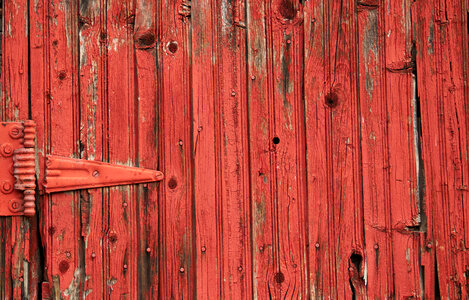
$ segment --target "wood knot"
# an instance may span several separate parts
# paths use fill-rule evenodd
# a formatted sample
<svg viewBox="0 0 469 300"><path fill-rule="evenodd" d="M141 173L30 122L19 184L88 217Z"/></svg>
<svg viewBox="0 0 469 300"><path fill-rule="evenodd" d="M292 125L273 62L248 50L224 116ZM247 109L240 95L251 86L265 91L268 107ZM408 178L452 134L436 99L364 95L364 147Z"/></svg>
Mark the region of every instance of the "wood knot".
<svg viewBox="0 0 469 300"><path fill-rule="evenodd" d="M154 47L155 43L155 35L154 33L150 31L146 31L136 36L136 41L137 47L141 49L145 49Z"/></svg>
<svg viewBox="0 0 469 300"><path fill-rule="evenodd" d="M297 13L297 9L295 6L294 2L291 0L282 0L279 5L278 7L278 11L283 18L288 20L292 20L296 17Z"/></svg>
<svg viewBox="0 0 469 300"><path fill-rule="evenodd" d="M283 273L281 272L279 272L275 274L274 277L275 282L277 282L279 284L283 283L285 281L285 277Z"/></svg>
<svg viewBox="0 0 469 300"><path fill-rule="evenodd" d="M337 93L332 91L333 92L328 93L325 97L325 103L328 107L333 108L335 108L338 104L338 97Z"/></svg>
<svg viewBox="0 0 469 300"><path fill-rule="evenodd" d="M59 263L59 271L62 273L66 273L68 271L69 267L69 263L67 261L63 260Z"/></svg>
<svg viewBox="0 0 469 300"><path fill-rule="evenodd" d="M175 177L173 177L169 180L168 185L168 187L171 189L175 189L177 186L177 181Z"/></svg>

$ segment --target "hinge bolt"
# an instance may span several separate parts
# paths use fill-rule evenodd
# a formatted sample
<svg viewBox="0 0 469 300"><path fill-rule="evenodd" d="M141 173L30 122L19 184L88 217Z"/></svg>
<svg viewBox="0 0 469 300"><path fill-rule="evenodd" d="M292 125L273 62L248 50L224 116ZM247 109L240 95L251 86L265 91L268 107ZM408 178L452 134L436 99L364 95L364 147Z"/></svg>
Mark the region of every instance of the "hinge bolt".
<svg viewBox="0 0 469 300"><path fill-rule="evenodd" d="M8 157L12 155L13 153L13 149L11 144L7 143L6 143L1 146L1 154L6 157Z"/></svg>
<svg viewBox="0 0 469 300"><path fill-rule="evenodd" d="M20 126L13 126L10 130L9 134L11 138L16 139L20 138L22 134L22 130Z"/></svg>
<svg viewBox="0 0 469 300"><path fill-rule="evenodd" d="M9 182L5 182L7 181L3 182L2 186L1 187L3 193L7 194L11 192L12 192L13 188L12 184Z"/></svg>

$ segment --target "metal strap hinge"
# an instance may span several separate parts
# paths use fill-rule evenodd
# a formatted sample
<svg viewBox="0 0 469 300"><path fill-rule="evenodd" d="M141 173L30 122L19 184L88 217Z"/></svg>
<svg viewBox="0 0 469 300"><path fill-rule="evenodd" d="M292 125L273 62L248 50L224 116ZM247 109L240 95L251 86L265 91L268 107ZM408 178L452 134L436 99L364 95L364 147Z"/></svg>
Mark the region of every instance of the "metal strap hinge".
<svg viewBox="0 0 469 300"><path fill-rule="evenodd" d="M28 120L23 122L0 122L0 216L13 216L18 215L33 216L35 212L36 169L35 140L35 121ZM50 155L46 155L45 173L44 182L41 187L47 193L61 192L82 189L106 187L159 181L163 179L163 173L154 170L72 158Z"/></svg>

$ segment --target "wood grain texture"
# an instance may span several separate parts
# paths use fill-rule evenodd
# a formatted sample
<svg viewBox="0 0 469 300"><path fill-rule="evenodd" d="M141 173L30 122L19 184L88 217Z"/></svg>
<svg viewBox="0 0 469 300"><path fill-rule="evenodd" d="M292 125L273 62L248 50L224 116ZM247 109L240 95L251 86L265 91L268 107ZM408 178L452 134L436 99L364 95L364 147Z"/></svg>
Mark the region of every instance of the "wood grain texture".
<svg viewBox="0 0 469 300"><path fill-rule="evenodd" d="M3 1L1 120L35 120L37 124L38 218L0 218L0 298L89 299L337 299L466 299L469 294L469 244L468 181L469 176L468 43L468 0L413 1L409 0L323 0L319 1L269 0L132 0L28 1ZM165 174L164 182L77 191L47 195L40 191L45 169L44 155L48 153L160 170Z"/></svg>

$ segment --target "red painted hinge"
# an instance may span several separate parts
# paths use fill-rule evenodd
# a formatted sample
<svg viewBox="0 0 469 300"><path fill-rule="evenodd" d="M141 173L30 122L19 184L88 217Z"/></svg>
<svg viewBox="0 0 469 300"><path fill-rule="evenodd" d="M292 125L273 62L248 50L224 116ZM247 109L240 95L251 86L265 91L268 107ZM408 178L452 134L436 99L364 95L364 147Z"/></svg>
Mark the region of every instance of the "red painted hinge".
<svg viewBox="0 0 469 300"><path fill-rule="evenodd" d="M31 216L35 214L35 144L34 140L35 136L35 121L28 120L24 122L0 122L0 164L0 216L9 216L22 215Z"/></svg>
<svg viewBox="0 0 469 300"><path fill-rule="evenodd" d="M46 172L45 181L43 185L46 193L60 192L80 189L95 188L111 186L133 184L159 181L163 179L163 173L155 170L139 168L94 161L83 160L51 155L46 156Z"/></svg>
<svg viewBox="0 0 469 300"><path fill-rule="evenodd" d="M33 216L35 212L36 165L35 148L35 121L28 120L24 122L0 122L0 216L14 216L18 215ZM51 155L46 155L46 162L45 178L43 186L46 193L60 192L81 189L94 188L152 182L163 180L163 172L153 170L94 161L83 160Z"/></svg>

